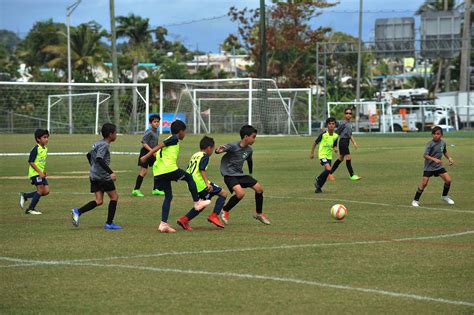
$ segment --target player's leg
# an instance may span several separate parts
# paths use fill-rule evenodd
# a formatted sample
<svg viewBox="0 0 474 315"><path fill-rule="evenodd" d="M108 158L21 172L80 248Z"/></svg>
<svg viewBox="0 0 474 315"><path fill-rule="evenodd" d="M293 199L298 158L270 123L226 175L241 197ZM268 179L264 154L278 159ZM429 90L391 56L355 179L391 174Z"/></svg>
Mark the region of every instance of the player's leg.
<svg viewBox="0 0 474 315"><path fill-rule="evenodd" d="M195 182L191 174L188 173L181 169L179 169L175 172L177 179L178 179L186 181L188 185L188 188L192 196L192 198L194 202L194 208L199 211L202 210L212 202L209 200L204 200L199 198L199 196Z"/></svg>
<svg viewBox="0 0 474 315"><path fill-rule="evenodd" d="M254 218L264 224L269 225L271 224L267 217L263 212L263 192L264 192L263 188L261 184L257 182L256 184L251 187L255 192L256 214L255 212Z"/></svg>
<svg viewBox="0 0 474 315"><path fill-rule="evenodd" d="M331 172L331 167L330 160L325 159L321 159L321 163L324 167L324 169L316 179L315 185L316 191L315 189L315 193L321 193L322 191L322 187L323 187Z"/></svg>
<svg viewBox="0 0 474 315"><path fill-rule="evenodd" d="M236 206L245 195L245 191L242 187L238 182L235 177L225 177L224 179L227 185L233 194L227 202L223 207L221 214L221 218L224 223L228 224L230 210Z"/></svg>
<svg viewBox="0 0 474 315"><path fill-rule="evenodd" d="M361 179L363 178L355 174L351 163L352 159L351 155L350 153L345 156L346 162L346 166L349 173L350 177L351 180L356 181Z"/></svg>
<svg viewBox="0 0 474 315"><path fill-rule="evenodd" d="M197 210L193 207L184 215L179 218L178 217L177 224L179 225L185 230L191 231L192 229L190 225L189 224L190 221L200 214L200 213L203 209L199 211ZM206 189L198 193L200 199L206 199L206 196L210 196Z"/></svg>
<svg viewBox="0 0 474 315"><path fill-rule="evenodd" d="M448 172L446 172L439 175L443 180L444 181L444 185L442 195L442 200L443 200L449 204L454 204L454 202L448 195L450 188L452 180Z"/></svg>
<svg viewBox="0 0 474 315"><path fill-rule="evenodd" d="M218 227L220 228L224 228L224 226L220 220L219 215L221 212L228 194L225 190L218 186L212 183L211 184L213 187L213 191L211 192L211 196L216 195L217 199L212 213L207 218L208 222L212 223Z"/></svg>
<svg viewBox="0 0 474 315"><path fill-rule="evenodd" d="M424 190L427 186L429 182L430 177L428 176L424 176L423 175L422 180L418 188L417 189L416 193L412 202L412 206L417 207L419 207L419 200Z"/></svg>
<svg viewBox="0 0 474 315"><path fill-rule="evenodd" d="M159 185L163 190L165 194L165 197L163 201L162 208L162 215L160 224L158 228L160 232L165 233L173 233L177 231L174 229L167 223L172 199L173 199L171 180L167 174L164 175L158 176L158 181Z"/></svg>
<svg viewBox="0 0 474 315"><path fill-rule="evenodd" d="M115 189L115 186L113 186L114 189L106 191L106 192L110 199L108 207L108 214L106 224L104 225L104 229L111 230L117 230L122 229L122 227L113 223L116 211L118 200L119 197L117 192ZM112 186L111 187L108 189L112 189Z"/></svg>
<svg viewBox="0 0 474 315"><path fill-rule="evenodd" d="M148 165L140 163L140 159L139 161L140 167L139 175L137 176L135 186L132 192L132 196L143 197L144 197L144 195L140 190L142 183L148 171Z"/></svg>

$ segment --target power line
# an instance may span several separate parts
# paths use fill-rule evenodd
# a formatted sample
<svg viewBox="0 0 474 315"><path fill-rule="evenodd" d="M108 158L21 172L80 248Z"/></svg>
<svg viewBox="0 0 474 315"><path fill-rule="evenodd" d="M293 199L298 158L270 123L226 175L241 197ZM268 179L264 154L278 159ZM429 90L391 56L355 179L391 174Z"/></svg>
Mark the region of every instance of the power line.
<svg viewBox="0 0 474 315"><path fill-rule="evenodd" d="M205 21L208 21L221 19L228 16L227 14L223 14L223 15L216 16L199 19L185 21L162 25L164 27L168 27L185 25L197 23Z"/></svg>

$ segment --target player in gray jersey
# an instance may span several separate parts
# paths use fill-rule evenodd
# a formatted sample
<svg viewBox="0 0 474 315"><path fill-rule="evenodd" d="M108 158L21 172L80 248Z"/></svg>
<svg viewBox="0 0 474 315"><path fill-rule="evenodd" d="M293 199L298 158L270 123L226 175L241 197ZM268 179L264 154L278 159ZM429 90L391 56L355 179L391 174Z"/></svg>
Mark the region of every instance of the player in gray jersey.
<svg viewBox="0 0 474 315"><path fill-rule="evenodd" d="M87 155L90 166L90 180L91 186L90 191L95 194L95 200L91 201L80 208L72 208L72 222L74 226L79 227L79 217L85 213L103 204L104 191L109 196L110 200L108 208L108 214L104 229L109 230L117 230L122 229L122 227L113 223L115 215L118 199L118 195L114 183L116 180L116 175L110 168L110 153L109 149L110 143L116 140L117 136L116 125L109 123L107 123L102 126L101 132L103 136L102 140L98 141L93 145L92 149Z"/></svg>
<svg viewBox="0 0 474 315"><path fill-rule="evenodd" d="M451 205L455 203L448 195L448 194L452 180L450 176L442 164L442 156L444 155L448 160L450 167L454 163L453 159L449 156L445 142L441 139L443 135L443 129L437 126L432 129L432 140L427 143L424 154L424 170L422 180L418 188L413 201L412 202L412 207L419 207L419 200L424 190L428 184L430 177L434 176L443 178L444 185L441 199Z"/></svg>
<svg viewBox="0 0 474 315"><path fill-rule="evenodd" d="M355 175L352 167L351 160L352 160L350 152L349 147L351 141L357 150L358 146L352 134L352 125L351 121L353 112L352 108L349 107L344 110L345 120L341 121L340 122L336 132L339 136L339 158L335 162L331 170L331 174L333 174L342 162L346 159L346 166L350 176L350 179L355 181L361 179L362 177ZM328 176L328 180L334 180L334 177Z"/></svg>
<svg viewBox="0 0 474 315"><path fill-rule="evenodd" d="M263 212L263 188L258 181L251 176L247 175L243 172L243 165L246 160L249 168L249 173L252 174L253 168L253 161L252 157L253 153L251 146L255 143L257 132L255 128L249 125L245 125L240 130L240 134L241 140L218 147L215 151L216 154L226 153L221 160L220 170L225 182L231 193L234 193L227 203L223 208L221 214L221 218L224 223L228 225L229 216L229 212L245 195L245 188L251 188L255 191L256 211L254 218L263 223L268 225L271 223Z"/></svg>
<svg viewBox="0 0 474 315"><path fill-rule="evenodd" d="M144 178L148 172L148 167L152 167L155 163L156 159L155 155L151 155L145 162L141 162L140 158L146 155L153 148L157 146L159 141L158 131L157 129L159 125L160 121L160 116L157 114L151 114L149 117L150 128L146 130L141 141L142 147L139 155L138 162L138 166L140 166L140 171L137 177L135 186L132 192L132 196L140 197L144 197L144 194L140 190ZM164 195L164 192L160 190L156 187L155 181L152 192L152 195Z"/></svg>

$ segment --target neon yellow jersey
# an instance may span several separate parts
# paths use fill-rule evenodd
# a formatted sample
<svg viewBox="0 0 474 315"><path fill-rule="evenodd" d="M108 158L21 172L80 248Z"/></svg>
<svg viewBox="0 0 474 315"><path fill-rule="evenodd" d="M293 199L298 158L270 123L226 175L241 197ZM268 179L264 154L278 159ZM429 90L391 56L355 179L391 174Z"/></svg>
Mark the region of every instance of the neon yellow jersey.
<svg viewBox="0 0 474 315"><path fill-rule="evenodd" d="M338 134L334 132L331 135L326 131L319 135L315 142L317 144L319 144L318 153L318 158L321 159L325 158L329 160L333 160L332 159L333 148L338 145L337 144Z"/></svg>
<svg viewBox="0 0 474 315"><path fill-rule="evenodd" d="M207 188L207 184L202 176L201 171L204 163L205 165L205 170L207 170L208 166L208 159L209 159L208 155L201 151L196 153L191 157L186 172L192 175L197 187L197 191L200 192Z"/></svg>
<svg viewBox="0 0 474 315"><path fill-rule="evenodd" d="M179 154L180 148L179 140L176 135L173 135L164 140L165 146L156 153L156 161L153 166L153 172L154 176L156 176L172 172L178 169L177 162Z"/></svg>
<svg viewBox="0 0 474 315"><path fill-rule="evenodd" d="M44 148L40 145L36 145L32 150L30 153L29 159L28 161L29 163L33 162L43 173L44 171L46 166L46 162L48 150L46 146ZM37 171L30 165L28 171L28 175L30 178L39 175Z"/></svg>

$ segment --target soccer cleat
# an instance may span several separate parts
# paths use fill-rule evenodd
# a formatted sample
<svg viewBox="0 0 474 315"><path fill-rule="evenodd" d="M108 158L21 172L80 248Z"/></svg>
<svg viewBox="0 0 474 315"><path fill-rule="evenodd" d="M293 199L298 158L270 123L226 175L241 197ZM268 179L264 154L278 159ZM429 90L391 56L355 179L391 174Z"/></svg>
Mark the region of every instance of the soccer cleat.
<svg viewBox="0 0 474 315"><path fill-rule="evenodd" d="M211 200L207 200L199 199L198 201L194 202L194 209L198 211L202 210L203 209L211 203Z"/></svg>
<svg viewBox="0 0 474 315"><path fill-rule="evenodd" d="M253 217L257 220L266 225L270 225L271 223L268 219L265 214L261 213L261 214L256 213Z"/></svg>
<svg viewBox="0 0 474 315"><path fill-rule="evenodd" d="M220 228L224 228L224 226L220 220L218 215L214 212L209 215L207 219L208 221L209 222Z"/></svg>
<svg viewBox="0 0 474 315"><path fill-rule="evenodd" d="M329 174L327 179L331 181L335 181L335 177L331 174Z"/></svg>
<svg viewBox="0 0 474 315"><path fill-rule="evenodd" d="M322 193L323 192L320 187L317 186L315 192L316 193Z"/></svg>
<svg viewBox="0 0 474 315"><path fill-rule="evenodd" d="M411 204L413 207L419 207L420 205L419 206L419 201L415 200L413 200Z"/></svg>
<svg viewBox="0 0 474 315"><path fill-rule="evenodd" d="M162 191L157 189L153 189L152 191L152 195L161 196L165 195L166 194Z"/></svg>
<svg viewBox="0 0 474 315"><path fill-rule="evenodd" d="M20 192L19 195L20 197L19 204L22 209L24 209L24 205L26 201L26 199L23 192Z"/></svg>
<svg viewBox="0 0 474 315"><path fill-rule="evenodd" d="M132 190L132 196L139 197L144 197L144 195L140 190L136 189L134 190Z"/></svg>
<svg viewBox="0 0 474 315"><path fill-rule="evenodd" d="M113 223L109 224L105 223L107 224L104 224L104 229L107 230L118 230L122 229L122 227Z"/></svg>
<svg viewBox="0 0 474 315"><path fill-rule="evenodd" d="M25 212L25 214L40 215L43 213L38 210L32 209L27 209Z"/></svg>
<svg viewBox="0 0 474 315"><path fill-rule="evenodd" d="M80 226L79 225L79 220L80 214L77 208L73 208L71 212L72 218L72 224L76 227Z"/></svg>
<svg viewBox="0 0 474 315"><path fill-rule="evenodd" d="M363 178L359 176L354 174L354 176L353 174L350 178L350 180L356 181L361 179Z"/></svg>
<svg viewBox="0 0 474 315"><path fill-rule="evenodd" d="M158 230L162 233L175 233L176 231L176 230L172 228L169 224L162 221L159 226Z"/></svg>
<svg viewBox="0 0 474 315"><path fill-rule="evenodd" d="M224 210L223 209L220 215L222 222L227 225L228 224L229 216L229 212Z"/></svg>
<svg viewBox="0 0 474 315"><path fill-rule="evenodd" d="M185 216L181 216L177 221L177 224L181 226L184 230L190 231L194 230L190 227L189 223L189 219Z"/></svg>
<svg viewBox="0 0 474 315"><path fill-rule="evenodd" d="M447 203L451 205L455 204L455 202L448 196L442 196L441 200L442 199L443 200Z"/></svg>

